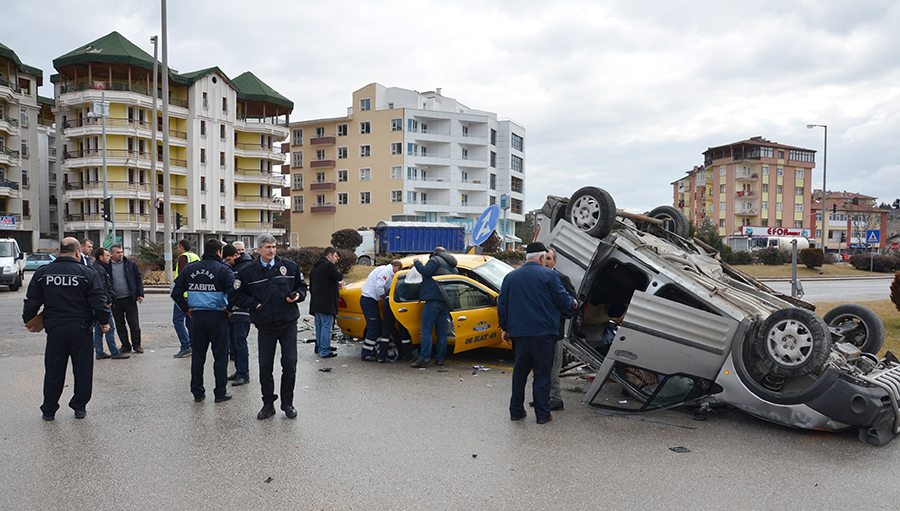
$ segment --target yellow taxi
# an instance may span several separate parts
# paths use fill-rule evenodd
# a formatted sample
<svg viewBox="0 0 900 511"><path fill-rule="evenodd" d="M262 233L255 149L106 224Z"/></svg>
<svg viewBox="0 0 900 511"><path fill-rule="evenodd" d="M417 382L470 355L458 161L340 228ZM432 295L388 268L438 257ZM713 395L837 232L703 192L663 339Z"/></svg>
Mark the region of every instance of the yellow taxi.
<svg viewBox="0 0 900 511"><path fill-rule="evenodd" d="M458 275L442 275L434 277L444 294L450 310L451 324L448 328L448 345L453 345L453 354L481 347L509 347L502 343L496 305L503 278L514 269L504 262L486 255L453 254L457 261ZM420 344L421 316L424 303L418 300L418 285L405 283L406 275L417 257L424 265L430 256L426 254L401 259L402 269L395 274L390 291L390 305L396 320L409 331L413 344ZM347 286L340 291L339 308L336 320L343 333L356 338L363 338L366 325L365 318L359 303L364 279Z"/></svg>

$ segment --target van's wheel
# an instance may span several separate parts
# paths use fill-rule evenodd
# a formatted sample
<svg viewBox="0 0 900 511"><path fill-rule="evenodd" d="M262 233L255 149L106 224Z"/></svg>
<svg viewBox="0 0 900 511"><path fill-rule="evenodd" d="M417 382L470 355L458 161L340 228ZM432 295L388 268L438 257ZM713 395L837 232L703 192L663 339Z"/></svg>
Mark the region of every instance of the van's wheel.
<svg viewBox="0 0 900 511"><path fill-rule="evenodd" d="M574 193L566 206L565 218L573 225L582 231L595 238L605 238L611 231L616 218L616 207L614 201L609 193L599 187L583 187Z"/></svg>
<svg viewBox="0 0 900 511"><path fill-rule="evenodd" d="M9 290L13 292L17 291L21 287L22 279L20 275L17 275L15 281L9 285Z"/></svg>
<svg viewBox="0 0 900 511"><path fill-rule="evenodd" d="M840 328L842 335L842 342L848 342L858 347L861 351L872 354L877 354L883 346L885 335L885 330L882 320L871 310L863 306L855 304L844 304L834 308L824 315L823 319L827 325Z"/></svg>
<svg viewBox="0 0 900 511"><path fill-rule="evenodd" d="M372 261L370 257L368 256L360 256L358 259L357 264L359 265L366 266L370 266L372 265Z"/></svg>
<svg viewBox="0 0 900 511"><path fill-rule="evenodd" d="M664 224L661 229L675 234L683 238L687 238L689 234L689 222L687 218L681 210L672 206L663 205L655 208L649 212L647 216L655 219L662 220ZM653 228L660 228L657 226L650 226ZM651 228L651 233L654 231Z"/></svg>
<svg viewBox="0 0 900 511"><path fill-rule="evenodd" d="M776 311L764 321L758 333L755 346L762 360L774 374L785 377L800 377L811 373L822 367L829 355L832 345L831 335L824 320L811 311L799 308L789 308Z"/></svg>

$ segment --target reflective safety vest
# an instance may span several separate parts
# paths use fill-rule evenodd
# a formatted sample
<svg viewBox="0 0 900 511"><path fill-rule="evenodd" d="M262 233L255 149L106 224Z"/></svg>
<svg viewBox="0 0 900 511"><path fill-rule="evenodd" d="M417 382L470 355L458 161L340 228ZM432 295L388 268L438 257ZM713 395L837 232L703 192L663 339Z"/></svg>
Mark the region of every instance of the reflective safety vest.
<svg viewBox="0 0 900 511"><path fill-rule="evenodd" d="M187 257L187 264L200 260L199 256L197 256L193 251L187 251L182 254ZM174 269L173 282L178 276L179 270L178 272L177 258L176 263ZM187 297L186 291L184 294L185 298Z"/></svg>

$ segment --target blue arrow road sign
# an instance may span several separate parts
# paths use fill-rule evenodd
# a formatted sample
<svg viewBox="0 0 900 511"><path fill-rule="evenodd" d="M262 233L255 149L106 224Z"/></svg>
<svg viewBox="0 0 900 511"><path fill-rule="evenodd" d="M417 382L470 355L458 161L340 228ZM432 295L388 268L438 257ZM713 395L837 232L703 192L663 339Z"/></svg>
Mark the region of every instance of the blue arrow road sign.
<svg viewBox="0 0 900 511"><path fill-rule="evenodd" d="M880 230L867 230L866 243L870 245L875 245L880 244Z"/></svg>
<svg viewBox="0 0 900 511"><path fill-rule="evenodd" d="M495 229L500 215L500 207L496 203L487 208L476 222L472 232L472 241L473 245L479 245L485 242L490 236Z"/></svg>

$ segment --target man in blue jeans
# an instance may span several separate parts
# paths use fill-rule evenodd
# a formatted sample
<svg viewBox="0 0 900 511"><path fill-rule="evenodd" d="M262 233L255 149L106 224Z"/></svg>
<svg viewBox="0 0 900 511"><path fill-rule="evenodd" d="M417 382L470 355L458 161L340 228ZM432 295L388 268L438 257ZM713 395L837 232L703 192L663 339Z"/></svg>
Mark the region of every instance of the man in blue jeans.
<svg viewBox="0 0 900 511"><path fill-rule="evenodd" d="M104 335L100 323L95 324L93 341L97 360L105 359L109 358L114 359L127 359L131 357L120 352L116 343L115 336L115 329L111 321L108 328ZM96 265L90 266L97 272L99 276L108 300L107 306L111 307L116 297L105 265L108 265L110 261L109 251L102 247L99 247L93 251L93 258L101 263ZM105 335L110 354L105 353L103 349L103 336Z"/></svg>
<svg viewBox="0 0 900 511"><path fill-rule="evenodd" d="M449 308L443 293L433 276L449 274L458 274L456 259L442 247L436 247L426 264L422 264L417 257L414 261L414 266L424 279L420 285L419 300L425 302L423 309L421 323L421 342L418 360L412 362L411 367L420 368L429 364L432 348L432 330L436 338L437 347L435 359L437 365L444 365L447 349L447 323L450 319Z"/></svg>
<svg viewBox="0 0 900 511"><path fill-rule="evenodd" d="M339 289L346 285L343 279L343 274L337 269L336 264L341 257L334 247L327 247L322 255L313 265L310 272L309 292L311 296L309 306L309 312L314 315L316 334L316 353L323 359L337 356L331 345L331 341L334 319L338 311Z"/></svg>

